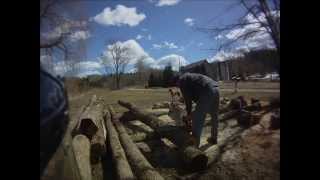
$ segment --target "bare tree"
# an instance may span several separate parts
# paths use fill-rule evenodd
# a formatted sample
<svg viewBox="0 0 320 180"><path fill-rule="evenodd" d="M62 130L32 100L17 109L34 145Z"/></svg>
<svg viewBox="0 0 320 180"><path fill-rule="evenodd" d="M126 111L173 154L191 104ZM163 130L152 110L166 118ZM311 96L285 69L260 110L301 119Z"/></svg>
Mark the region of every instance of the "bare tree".
<svg viewBox="0 0 320 180"><path fill-rule="evenodd" d="M112 68L112 72L114 76L115 86L116 84L116 89L120 89L120 83L122 74L124 73L127 65L129 64L130 60L129 53L128 55L129 48L122 46L122 44L118 41L111 40L108 46L107 47L107 52L101 57L102 59L102 64L107 68L111 67Z"/></svg>
<svg viewBox="0 0 320 180"><path fill-rule="evenodd" d="M65 69L74 75L78 73L80 69L79 63L86 58L86 50L85 46L86 42L80 40L75 42L71 40L73 33L80 31L88 31L88 25L86 22L84 12L85 12L81 5L80 1L76 0L40 0L40 54L43 56L49 56L50 58L45 59L52 62L48 62L44 63L53 66L54 62L69 61L63 64L69 65Z"/></svg>
<svg viewBox="0 0 320 180"><path fill-rule="evenodd" d="M245 9L245 13L238 19L236 23L234 23L222 26L206 27L197 27L197 31L198 30L211 34L215 37L224 33L237 29L247 29L247 31L240 31L234 39L226 40L222 42L218 49L219 51L223 48L227 48L240 40L245 40L252 37L262 33L267 33L271 38L275 46L278 53L280 54L280 9L280 0L240 0L236 3L238 3ZM250 16L252 20L248 20L248 16ZM256 28L245 28L250 26Z"/></svg>

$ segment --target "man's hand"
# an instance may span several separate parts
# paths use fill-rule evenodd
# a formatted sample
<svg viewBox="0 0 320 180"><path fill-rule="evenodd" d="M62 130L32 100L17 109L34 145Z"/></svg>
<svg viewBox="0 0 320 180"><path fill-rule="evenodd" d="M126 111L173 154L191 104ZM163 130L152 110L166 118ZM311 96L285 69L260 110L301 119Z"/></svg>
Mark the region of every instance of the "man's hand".
<svg viewBox="0 0 320 180"><path fill-rule="evenodd" d="M187 129L188 132L192 132L192 118L191 114L186 115L188 116L184 116L183 120Z"/></svg>

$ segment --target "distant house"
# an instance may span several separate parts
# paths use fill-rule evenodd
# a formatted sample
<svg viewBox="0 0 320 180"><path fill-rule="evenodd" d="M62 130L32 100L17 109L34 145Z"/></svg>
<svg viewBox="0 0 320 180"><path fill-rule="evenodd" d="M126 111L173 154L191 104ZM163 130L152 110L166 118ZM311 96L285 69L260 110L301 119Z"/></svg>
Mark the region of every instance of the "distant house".
<svg viewBox="0 0 320 180"><path fill-rule="evenodd" d="M181 70L179 70L183 73L188 72L193 73L197 73L205 75L210 77L215 80L217 79L216 74L214 71L214 70L210 64L206 59L204 59L188 65L186 66L181 67Z"/></svg>
<svg viewBox="0 0 320 180"><path fill-rule="evenodd" d="M231 61L215 61L210 64L213 70L216 74L217 80L220 81L226 81L231 80L231 75L232 63L229 62Z"/></svg>
<svg viewBox="0 0 320 180"><path fill-rule="evenodd" d="M180 71L184 73L184 72L197 73L205 75L210 77L214 80L219 81L230 80L231 74L230 69L231 64L225 61L226 62L221 62L217 61L210 63L205 59L204 59L188 65L183 67L182 66Z"/></svg>

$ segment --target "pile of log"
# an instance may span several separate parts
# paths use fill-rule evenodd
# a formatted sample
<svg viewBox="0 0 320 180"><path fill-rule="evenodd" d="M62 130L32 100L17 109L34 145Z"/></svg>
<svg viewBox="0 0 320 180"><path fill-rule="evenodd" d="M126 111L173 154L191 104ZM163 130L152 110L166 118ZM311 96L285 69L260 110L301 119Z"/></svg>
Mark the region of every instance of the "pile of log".
<svg viewBox="0 0 320 180"><path fill-rule="evenodd" d="M128 110L123 113L116 113L111 106L105 107L103 100L93 96L87 105L81 111L76 125L72 132L73 139L72 144L74 150L81 179L102 179L105 171L103 164L103 158L107 155L111 156L115 169L115 174L118 179L164 179L138 148L136 142L140 142L149 139L158 139L165 138L172 142L179 153L181 161L190 172L197 172L207 168L209 158L207 154L196 146L194 138L183 125L171 124L159 117L165 115L172 114L175 106L167 102L159 103L151 109L142 109L129 102L121 101L117 103ZM231 100L223 99L226 103L220 109L219 121L223 122L235 118L240 127L251 127L259 122L264 112L265 107L261 105L260 101L256 99L251 99L251 104L247 103L243 97L239 97ZM129 128L125 127L124 123L133 122L133 120L137 120L152 129L151 130L132 134ZM280 115L275 114L272 121L272 128L277 129L280 125ZM186 113L184 105L180 104L180 106L176 106L179 111L177 118L183 119Z"/></svg>
<svg viewBox="0 0 320 180"><path fill-rule="evenodd" d="M246 128L250 127L259 123L261 118L263 114L264 113L258 112L260 113L249 112L251 111L242 110L239 114L238 118L237 116L237 121L239 125Z"/></svg>
<svg viewBox="0 0 320 180"><path fill-rule="evenodd" d="M127 133L122 123L117 118L115 113L112 107L109 107L109 111L112 119L112 123L109 119L108 125L114 134L114 137L118 137L120 138L110 139L110 140L114 141L114 148L112 148L113 156L116 162L117 166L119 179L134 179L133 174L129 165L130 163L138 178L147 180L148 179L159 180L163 180L163 178L148 161L143 155ZM124 176L125 173L127 177L120 178L120 176ZM125 153L128 159L128 161L125 157ZM114 129L113 124L117 130ZM120 143L121 140L121 145ZM121 146L122 143L122 148ZM129 164L128 162L129 159Z"/></svg>
<svg viewBox="0 0 320 180"><path fill-rule="evenodd" d="M170 102L164 101L166 102L160 102L153 105L152 109L158 109L165 108L169 108L170 106Z"/></svg>
<svg viewBox="0 0 320 180"><path fill-rule="evenodd" d="M163 138L167 138L172 142L178 147L181 154L182 159L186 165L186 167L190 167L192 171L204 170L207 166L208 157L199 149L195 145L194 139L186 130L182 128L177 126L167 125L168 124L157 117L134 105L128 102L118 101L120 105L126 108L138 119L153 129L158 137Z"/></svg>
<svg viewBox="0 0 320 180"><path fill-rule="evenodd" d="M106 169L103 164L102 160L109 151L115 168L117 179L124 180L132 180L136 179L149 180L163 180L163 178L143 155L127 133L123 125L119 120L119 116L113 111L112 107L106 108L103 101L94 95L90 100L90 102L81 111L76 125L72 132L73 139L72 144L74 151L76 164L80 174L80 178L83 180L101 180L105 178Z"/></svg>
<svg viewBox="0 0 320 180"><path fill-rule="evenodd" d="M103 120L104 112L103 114L104 105L102 99L97 98L95 94L90 100L88 104L80 113L78 121L75 127L72 131L73 141L73 148L75 153L76 159L78 166L82 179L101 179L103 170L102 161L102 157L106 155L107 150L106 143L106 130L105 125Z"/></svg>

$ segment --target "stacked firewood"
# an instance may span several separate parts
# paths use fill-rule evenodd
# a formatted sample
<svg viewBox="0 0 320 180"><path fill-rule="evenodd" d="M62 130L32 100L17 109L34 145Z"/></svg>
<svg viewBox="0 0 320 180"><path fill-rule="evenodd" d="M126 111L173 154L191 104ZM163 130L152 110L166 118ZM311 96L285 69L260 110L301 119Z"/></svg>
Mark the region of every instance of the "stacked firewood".
<svg viewBox="0 0 320 180"><path fill-rule="evenodd" d="M88 180L93 179L103 179L105 171L103 164L103 158L109 153L115 166L117 179L164 179L150 163L137 146L136 142L148 139L157 139L166 138L176 146L183 164L192 172L206 169L208 162L208 156L196 146L194 141L189 132L188 124L183 121L186 116L185 106L181 101L173 100L171 102L161 102L154 105L152 109L142 109L129 102L122 101L118 101L119 105L127 109L125 113L116 113L111 106L106 107L103 100L93 96L88 104L83 108L79 114L78 121L72 133L73 141L72 143L79 171L82 179ZM238 97L230 100L226 98L221 99L220 114L219 121L225 121L229 119L236 118L239 126L248 127L258 123L263 113L269 110L270 105L264 105L257 99L252 99L249 104L244 97ZM135 136L128 132L128 128L124 124L134 120L138 120L152 129L153 131ZM272 122L272 128L277 129L280 125L280 115L274 115ZM171 115L173 120L177 123L171 124L159 117L164 115ZM273 102L272 107L275 106Z"/></svg>
<svg viewBox="0 0 320 180"><path fill-rule="evenodd" d="M119 120L119 116L113 111L112 107L106 108L103 101L95 96L93 96L88 105L81 112L79 116L78 122L72 133L73 137L73 146L79 171L80 171L81 179L85 180L98 179L104 179L105 170L103 167L102 158L107 155L106 152L111 152L116 171L117 179L125 180L136 179L141 179L146 180L150 179L157 180L163 180L163 178L147 160L143 155L129 136L121 122ZM111 148L108 151L107 148Z"/></svg>

